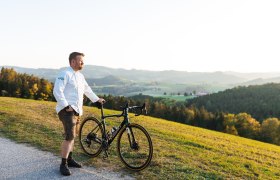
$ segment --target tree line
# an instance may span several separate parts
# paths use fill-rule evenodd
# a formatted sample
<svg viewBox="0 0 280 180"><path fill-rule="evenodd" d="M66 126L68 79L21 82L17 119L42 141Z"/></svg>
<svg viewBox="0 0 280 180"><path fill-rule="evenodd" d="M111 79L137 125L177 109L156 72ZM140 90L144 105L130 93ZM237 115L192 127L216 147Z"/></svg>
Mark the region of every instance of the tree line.
<svg viewBox="0 0 280 180"><path fill-rule="evenodd" d="M47 80L43 78L39 78L35 76L26 74L27 73L18 73L12 68L6 68L2 67L1 69L0 76L0 90L1 96L6 96L24 98L39 100L53 100L52 90L53 88L53 84Z"/></svg>
<svg viewBox="0 0 280 180"><path fill-rule="evenodd" d="M260 121L256 120L248 113L229 113L221 110L219 111L214 109L213 112L210 111L203 106L198 106L195 104L187 104L183 102L176 102L176 101L164 98L157 98L140 94L132 97L103 95L103 97L107 102L104 106L109 109L121 110L120 106L122 106L127 102L133 105L141 105L145 102L148 108L148 115L190 125L209 129L244 137L280 145L280 122L278 118L273 118L269 117ZM47 80L30 75L18 73L12 69L2 68L0 74L0 88L1 96L5 96L25 98L40 100L48 100L55 101L52 94L53 84ZM92 104L85 96L84 100L84 104L88 106L92 106ZM272 93L275 90L271 90Z"/></svg>
<svg viewBox="0 0 280 180"><path fill-rule="evenodd" d="M185 103L179 102L172 100L168 100L164 98L157 98L145 95L139 95L129 97L106 95L102 96L107 101L104 107L110 109L120 110L123 105L127 102L133 105L141 105L145 102L148 108L148 115L151 116L165 119L181 123L204 128L222 132L235 135L266 142L275 144L280 145L280 120L277 118L269 118L265 119L261 122L257 120L247 113L240 113L236 114L220 112L210 112L203 107L197 108L199 107L191 106L187 107ZM90 106L93 104L88 100L86 100L85 103Z"/></svg>
<svg viewBox="0 0 280 180"><path fill-rule="evenodd" d="M220 112L218 111L224 112L238 114L236 113L246 112L250 114L261 122L266 118L275 117L280 117L280 84L276 83L271 83L262 85L241 86L216 93L207 95L192 99L187 101L187 106L205 107L208 111L213 112Z"/></svg>

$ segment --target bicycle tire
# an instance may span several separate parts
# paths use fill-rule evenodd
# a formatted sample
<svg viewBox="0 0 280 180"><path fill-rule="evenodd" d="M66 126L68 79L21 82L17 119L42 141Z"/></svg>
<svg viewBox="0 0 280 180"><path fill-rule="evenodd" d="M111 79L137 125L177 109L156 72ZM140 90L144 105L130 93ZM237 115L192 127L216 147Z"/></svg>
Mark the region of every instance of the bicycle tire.
<svg viewBox="0 0 280 180"><path fill-rule="evenodd" d="M132 123L122 129L118 137L117 146L117 151L120 158L124 165L128 168L134 171L140 171L146 168L150 163L152 159L153 153L153 147L151 138L147 131L146 132L145 128L137 124L133 123ZM140 134L140 133L144 133L141 135L145 135L145 137L139 138L140 137L135 137L135 141L138 147L133 147L135 148L134 150L130 142L129 144L125 141L131 141L128 139L132 137L129 136L135 136ZM134 165L136 162L140 160L140 158L144 153L138 151L147 147L144 146L148 146L148 152L144 155L148 157L144 158L143 164L141 161L140 165ZM129 128L131 132L127 134L127 139L123 136L127 133L123 133L129 130L126 129ZM135 154L134 158L133 156L133 152L137 153L137 151L140 155ZM139 134L136 134L137 130L138 131L139 129ZM131 161L133 162L129 162L129 159L133 160ZM129 152L124 152L126 151L131 151Z"/></svg>
<svg viewBox="0 0 280 180"><path fill-rule="evenodd" d="M101 153L102 149L102 145L96 142L95 143L95 139L100 138L102 141L102 137L103 131L102 126L100 122L97 118L93 117L87 117L86 120L85 118L81 124L79 132L79 139L80 145L84 152L88 155L92 157L96 157L97 156ZM90 134L90 131L96 128L97 132L100 131L100 133L94 133ZM90 124L88 123L92 123L93 127L86 127L86 124ZM88 140L89 140L91 141L87 141ZM90 144L88 143L90 142Z"/></svg>

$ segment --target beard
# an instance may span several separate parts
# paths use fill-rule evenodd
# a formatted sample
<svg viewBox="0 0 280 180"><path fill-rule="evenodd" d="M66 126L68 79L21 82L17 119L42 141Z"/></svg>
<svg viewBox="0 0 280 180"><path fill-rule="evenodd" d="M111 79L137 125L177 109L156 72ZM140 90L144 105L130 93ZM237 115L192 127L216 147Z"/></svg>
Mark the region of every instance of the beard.
<svg viewBox="0 0 280 180"><path fill-rule="evenodd" d="M82 70L83 68L83 64L77 64L77 68L78 70Z"/></svg>

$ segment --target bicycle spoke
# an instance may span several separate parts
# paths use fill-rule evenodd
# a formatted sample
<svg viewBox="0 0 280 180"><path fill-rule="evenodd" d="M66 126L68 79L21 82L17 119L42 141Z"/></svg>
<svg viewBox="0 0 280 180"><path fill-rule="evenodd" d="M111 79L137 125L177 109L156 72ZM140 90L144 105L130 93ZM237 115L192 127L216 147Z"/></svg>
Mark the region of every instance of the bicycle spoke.
<svg viewBox="0 0 280 180"><path fill-rule="evenodd" d="M101 151L102 139L102 133L101 126L98 120L92 117L87 119L83 122L82 123L79 135L80 141L81 146L84 151L89 155L93 156L97 156Z"/></svg>
<svg viewBox="0 0 280 180"><path fill-rule="evenodd" d="M121 133L119 140L118 149L121 159L124 163L124 164L130 168L135 170L139 170L145 168L149 163L151 159L152 155L152 144L149 136L146 132L141 126L137 125L133 125L126 130Z"/></svg>

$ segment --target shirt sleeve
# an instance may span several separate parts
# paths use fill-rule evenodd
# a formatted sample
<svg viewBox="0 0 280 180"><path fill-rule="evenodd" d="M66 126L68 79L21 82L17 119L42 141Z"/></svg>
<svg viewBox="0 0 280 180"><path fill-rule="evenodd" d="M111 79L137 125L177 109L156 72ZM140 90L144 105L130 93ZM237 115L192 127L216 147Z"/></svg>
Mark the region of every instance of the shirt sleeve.
<svg viewBox="0 0 280 180"><path fill-rule="evenodd" d="M99 99L99 98L92 90L86 81L84 77L83 79L84 79L85 90L84 93L93 103L98 101Z"/></svg>
<svg viewBox="0 0 280 180"><path fill-rule="evenodd" d="M60 73L58 77L57 77L54 85L53 94L59 106L65 107L69 105L67 101L66 100L64 93L64 90L67 83L67 74L65 72L61 72L63 73Z"/></svg>

